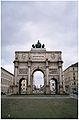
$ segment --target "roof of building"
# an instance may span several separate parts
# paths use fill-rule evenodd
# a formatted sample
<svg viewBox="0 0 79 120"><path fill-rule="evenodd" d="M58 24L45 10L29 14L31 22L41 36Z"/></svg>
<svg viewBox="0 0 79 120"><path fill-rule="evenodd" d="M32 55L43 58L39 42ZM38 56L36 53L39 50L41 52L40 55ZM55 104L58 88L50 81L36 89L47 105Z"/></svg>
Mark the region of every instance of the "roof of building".
<svg viewBox="0 0 79 120"><path fill-rule="evenodd" d="M67 70L68 68L73 67L78 67L78 62L76 63L71 65L63 71L63 72Z"/></svg>
<svg viewBox="0 0 79 120"><path fill-rule="evenodd" d="M13 76L15 75L13 74L7 70L2 67L0 68L7 72Z"/></svg>
<svg viewBox="0 0 79 120"><path fill-rule="evenodd" d="M78 67L78 62L76 63L71 65L70 67Z"/></svg>

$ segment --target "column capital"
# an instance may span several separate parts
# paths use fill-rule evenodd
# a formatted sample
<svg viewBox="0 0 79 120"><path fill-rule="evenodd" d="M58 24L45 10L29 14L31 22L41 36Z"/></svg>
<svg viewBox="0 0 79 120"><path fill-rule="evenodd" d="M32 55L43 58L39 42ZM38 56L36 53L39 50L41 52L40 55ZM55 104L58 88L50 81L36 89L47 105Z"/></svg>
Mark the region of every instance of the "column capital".
<svg viewBox="0 0 79 120"><path fill-rule="evenodd" d="M28 61L28 67L31 67L31 61Z"/></svg>
<svg viewBox="0 0 79 120"><path fill-rule="evenodd" d="M62 68L62 66L58 66L58 68Z"/></svg>
<svg viewBox="0 0 79 120"><path fill-rule="evenodd" d="M15 68L18 68L18 62L20 61L16 60L15 59L14 64Z"/></svg>
<svg viewBox="0 0 79 120"><path fill-rule="evenodd" d="M62 68L62 62L60 60L58 63L58 67L61 68Z"/></svg>
<svg viewBox="0 0 79 120"><path fill-rule="evenodd" d="M15 66L15 68L18 68L18 66Z"/></svg>

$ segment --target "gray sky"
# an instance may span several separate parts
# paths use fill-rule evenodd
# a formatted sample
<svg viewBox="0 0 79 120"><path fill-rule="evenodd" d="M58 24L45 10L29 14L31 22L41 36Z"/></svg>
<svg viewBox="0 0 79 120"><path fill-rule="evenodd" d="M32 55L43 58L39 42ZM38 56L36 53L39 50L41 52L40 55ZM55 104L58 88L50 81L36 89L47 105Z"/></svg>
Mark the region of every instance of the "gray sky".
<svg viewBox="0 0 79 120"><path fill-rule="evenodd" d="M1 28L1 36L2 34L1 40L2 38L1 45L1 54L2 52L1 58L2 62L1 60L2 67L3 67L11 72L13 72L14 68L13 70L14 65L13 64L15 52L16 50L23 51L21 50L27 51L31 49L31 45L37 43L38 38L42 44L43 43L44 43L46 48L46 50L54 50L62 51L62 58L64 63L63 64L63 69L67 68L70 65L76 62L77 62L78 50L78 22L78 13L77 8L78 10L77 3L78 2L72 2L67 1L55 2L54 1L48 2L30 2L24 1L26 2L2 2L1 20L2 20L1 23L2 27Z"/></svg>
<svg viewBox="0 0 79 120"><path fill-rule="evenodd" d="M42 72L41 71L37 71L34 73L34 77L33 84L38 88L40 88L40 84L42 87L44 84L44 76Z"/></svg>

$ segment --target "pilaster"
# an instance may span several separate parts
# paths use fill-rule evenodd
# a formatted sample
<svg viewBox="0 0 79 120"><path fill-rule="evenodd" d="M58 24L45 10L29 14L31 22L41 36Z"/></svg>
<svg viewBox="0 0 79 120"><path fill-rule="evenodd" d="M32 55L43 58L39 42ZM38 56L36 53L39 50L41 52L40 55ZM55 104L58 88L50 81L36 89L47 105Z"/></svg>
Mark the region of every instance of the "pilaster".
<svg viewBox="0 0 79 120"><path fill-rule="evenodd" d="M27 90L27 94L31 94L31 62L29 57L28 66L28 81Z"/></svg>
<svg viewBox="0 0 79 120"><path fill-rule="evenodd" d="M63 84L62 71L62 61L59 61L58 67L59 69L59 79L60 83L59 87L60 91L59 89L61 95L63 92Z"/></svg>
<svg viewBox="0 0 79 120"><path fill-rule="evenodd" d="M46 59L46 94L49 94L50 92L49 80L48 76L49 74L49 70L48 59Z"/></svg>
<svg viewBox="0 0 79 120"><path fill-rule="evenodd" d="M15 60L14 63L14 84L17 85L17 81L18 69L18 60Z"/></svg>

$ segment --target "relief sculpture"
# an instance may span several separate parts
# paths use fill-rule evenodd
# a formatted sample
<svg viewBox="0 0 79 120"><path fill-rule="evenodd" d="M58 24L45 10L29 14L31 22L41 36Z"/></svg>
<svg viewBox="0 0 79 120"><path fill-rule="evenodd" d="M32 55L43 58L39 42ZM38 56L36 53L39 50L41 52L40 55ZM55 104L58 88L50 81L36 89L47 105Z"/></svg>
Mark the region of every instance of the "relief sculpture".
<svg viewBox="0 0 79 120"><path fill-rule="evenodd" d="M53 53L51 56L52 59L55 59L56 57L57 56Z"/></svg>
<svg viewBox="0 0 79 120"><path fill-rule="evenodd" d="M57 69L49 69L49 74L57 74Z"/></svg>
<svg viewBox="0 0 79 120"><path fill-rule="evenodd" d="M25 54L22 54L22 59L25 60L26 56Z"/></svg>
<svg viewBox="0 0 79 120"><path fill-rule="evenodd" d="M27 74L27 69L25 68L20 68L19 70L19 74Z"/></svg>

